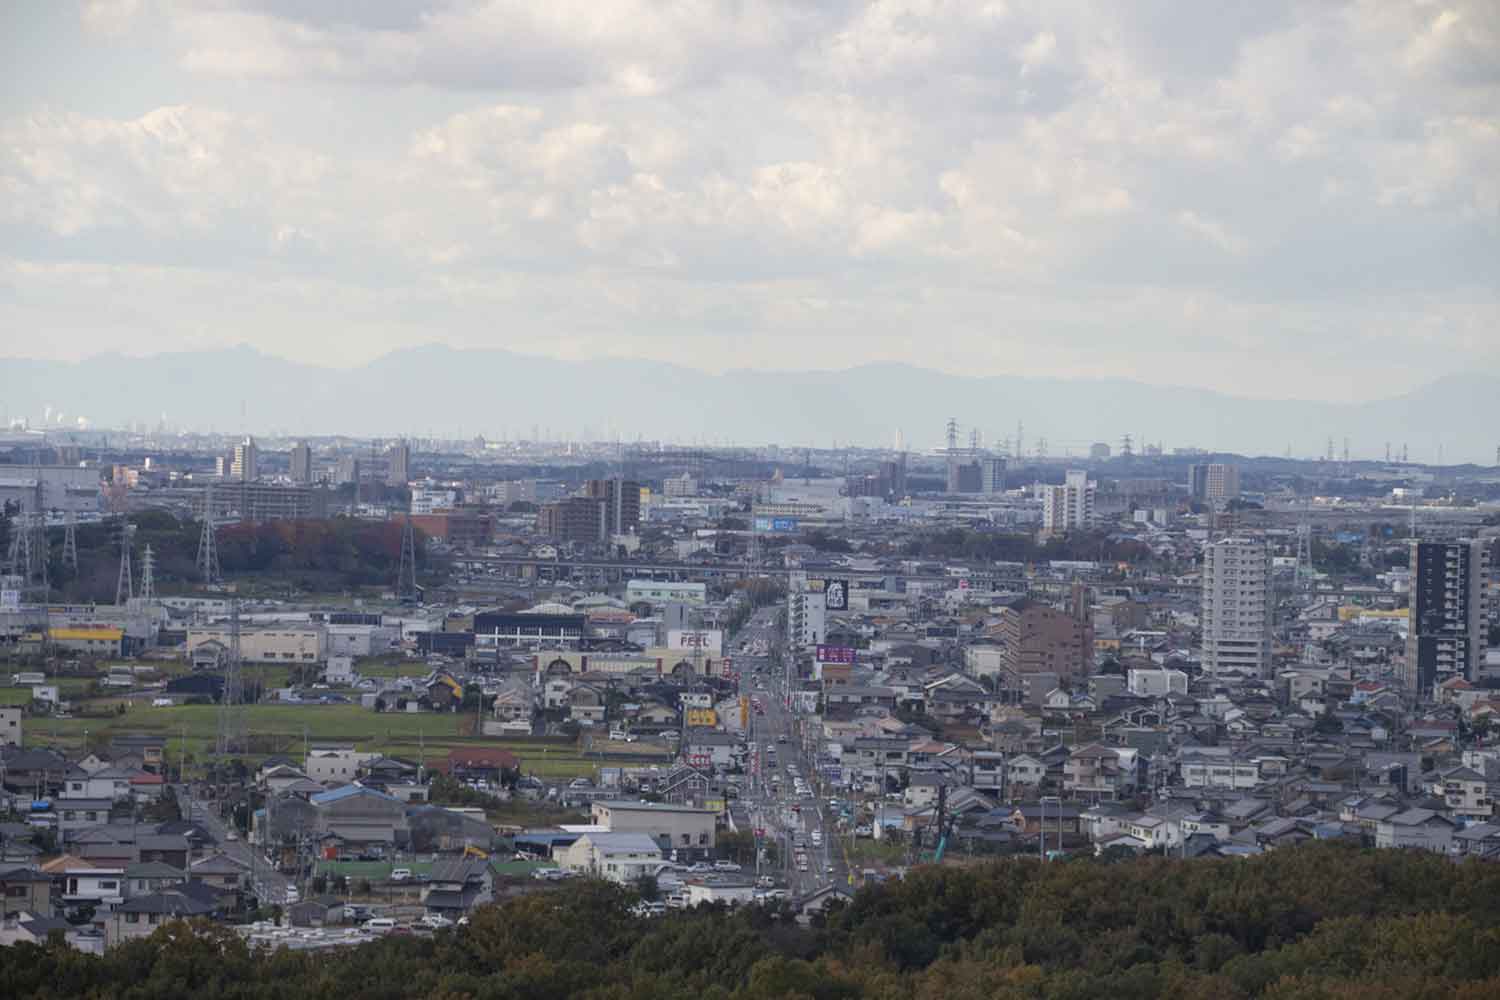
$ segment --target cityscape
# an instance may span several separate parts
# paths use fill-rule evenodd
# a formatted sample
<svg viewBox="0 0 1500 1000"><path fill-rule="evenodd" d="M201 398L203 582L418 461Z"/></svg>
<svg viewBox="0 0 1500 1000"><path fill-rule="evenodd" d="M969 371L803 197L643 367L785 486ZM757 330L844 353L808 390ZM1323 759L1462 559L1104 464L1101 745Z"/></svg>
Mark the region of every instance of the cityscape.
<svg viewBox="0 0 1500 1000"><path fill-rule="evenodd" d="M24 2L7 15L13 93L0 100L0 329L0 995L7 997L807 997L1484 997L1500 991L1500 302L1495 285L1500 24L1486 3L1261 5L1232 14L1188 4L598 4L543 11L503 0L345 5Z"/></svg>

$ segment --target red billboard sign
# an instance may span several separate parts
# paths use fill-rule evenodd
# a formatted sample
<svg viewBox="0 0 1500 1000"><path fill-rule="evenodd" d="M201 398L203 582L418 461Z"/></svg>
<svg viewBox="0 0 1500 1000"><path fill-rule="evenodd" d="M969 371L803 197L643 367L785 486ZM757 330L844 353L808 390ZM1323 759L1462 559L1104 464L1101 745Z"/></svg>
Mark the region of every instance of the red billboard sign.
<svg viewBox="0 0 1500 1000"><path fill-rule="evenodd" d="M826 645L817 645L816 650L816 660L823 663L851 664L855 662L855 649L851 647Z"/></svg>

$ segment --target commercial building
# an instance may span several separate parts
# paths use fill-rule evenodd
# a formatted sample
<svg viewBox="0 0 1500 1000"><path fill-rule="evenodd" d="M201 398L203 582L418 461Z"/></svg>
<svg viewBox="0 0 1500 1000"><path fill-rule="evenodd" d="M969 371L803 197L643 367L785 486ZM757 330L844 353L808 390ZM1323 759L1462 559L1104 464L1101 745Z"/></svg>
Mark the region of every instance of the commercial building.
<svg viewBox="0 0 1500 1000"><path fill-rule="evenodd" d="M255 481L259 475L259 449L252 437L247 436L243 441L234 447L233 456L229 478L243 482Z"/></svg>
<svg viewBox="0 0 1500 1000"><path fill-rule="evenodd" d="M1067 470L1063 485L1049 485L1042 487L1042 517L1044 530L1056 534L1089 527L1094 519L1097 484L1088 480L1087 470Z"/></svg>
<svg viewBox="0 0 1500 1000"><path fill-rule="evenodd" d="M241 660L246 663L291 663L322 662L326 656L326 632L321 626L283 627L261 629L242 628L240 634ZM202 646L212 643L225 650L230 648L230 627L223 625L189 627L187 632L186 651L189 660L193 660L195 652Z"/></svg>
<svg viewBox="0 0 1500 1000"><path fill-rule="evenodd" d="M63 466L39 466L0 464L0 506L11 505L23 512L35 512L40 491L41 509L48 511L98 511L100 495L100 469L91 467Z"/></svg>
<svg viewBox="0 0 1500 1000"><path fill-rule="evenodd" d="M21 707L2 707L0 711L0 746L9 745L19 747L23 746L22 711Z"/></svg>
<svg viewBox="0 0 1500 1000"><path fill-rule="evenodd" d="M586 633L587 621L585 615L514 612L480 612L475 615L473 627L475 645L478 649L522 646L556 648L577 647Z"/></svg>
<svg viewBox="0 0 1500 1000"><path fill-rule="evenodd" d="M300 442L291 449L289 460L289 478L296 483L312 483L312 454L310 446L304 442Z"/></svg>
<svg viewBox="0 0 1500 1000"><path fill-rule="evenodd" d="M1479 680L1487 649L1487 598L1491 568L1488 542L1470 540L1451 542L1416 542L1410 547L1411 588L1403 679L1409 696L1420 701L1433 698L1435 686L1456 677L1472 682Z"/></svg>
<svg viewBox="0 0 1500 1000"><path fill-rule="evenodd" d="M712 850L715 845L716 811L675 804L608 800L593 802L591 809L591 818L594 825L604 827L612 833L631 833L646 834L663 850Z"/></svg>
<svg viewBox="0 0 1500 1000"><path fill-rule="evenodd" d="M1271 550L1264 541L1246 538L1225 538L1205 546L1202 576L1201 621L1204 671L1211 675L1232 671L1268 679L1272 672L1271 648L1274 602Z"/></svg>

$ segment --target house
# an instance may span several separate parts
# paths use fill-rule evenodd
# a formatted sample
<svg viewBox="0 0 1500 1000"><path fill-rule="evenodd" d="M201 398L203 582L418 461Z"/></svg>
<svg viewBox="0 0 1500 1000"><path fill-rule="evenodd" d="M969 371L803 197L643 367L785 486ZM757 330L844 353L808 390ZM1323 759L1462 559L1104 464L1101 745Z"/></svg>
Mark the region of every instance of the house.
<svg viewBox="0 0 1500 1000"><path fill-rule="evenodd" d="M1433 810L1421 808L1411 808L1391 816L1376 825L1376 848L1413 848L1448 854L1452 846L1453 835L1456 825L1453 820Z"/></svg>
<svg viewBox="0 0 1500 1000"><path fill-rule="evenodd" d="M383 847L406 844L410 836L405 804L393 796L359 785L346 785L311 797L308 801L316 811L316 832L323 835L332 835L345 844L361 846L379 845Z"/></svg>
<svg viewBox="0 0 1500 1000"><path fill-rule="evenodd" d="M171 889L130 899L114 907L104 920L106 948L112 948L127 941L148 936L165 923L180 919L184 920L212 916L218 909L217 899L204 887L185 884Z"/></svg>
<svg viewBox="0 0 1500 1000"><path fill-rule="evenodd" d="M916 810L925 809L932 806L938 801L939 789L949 784L949 780L943 774L932 772L919 772L913 774L903 796L903 801L908 809Z"/></svg>
<svg viewBox="0 0 1500 1000"><path fill-rule="evenodd" d="M381 755L371 752L359 752L350 747L315 748L308 752L305 762L304 772L311 780L326 784L351 782L358 776L360 768Z"/></svg>
<svg viewBox="0 0 1500 1000"><path fill-rule="evenodd" d="M1137 783L1135 771L1136 750L1106 747L1096 743L1072 751L1064 765L1063 788L1070 796L1088 801L1104 801L1117 799L1133 791Z"/></svg>
<svg viewBox="0 0 1500 1000"><path fill-rule="evenodd" d="M1449 816L1453 819L1468 822L1485 822L1494 814L1493 804L1485 776L1467 767L1458 767L1441 773L1435 783L1434 793L1442 795Z"/></svg>
<svg viewBox="0 0 1500 1000"><path fill-rule="evenodd" d="M683 753L688 763L696 767L705 768L726 768L732 767L737 740L732 734L713 730L693 729L688 731Z"/></svg>
<svg viewBox="0 0 1500 1000"><path fill-rule="evenodd" d="M1500 856L1500 825L1488 822L1474 824L1457 831L1453 835L1452 849L1455 854L1461 857L1473 857L1485 859L1494 859Z"/></svg>
<svg viewBox="0 0 1500 1000"><path fill-rule="evenodd" d="M620 833L590 832L582 835L572 844L566 847L554 849L554 855L560 866L568 870L627 884L646 876L655 876L664 865L660 848L656 839L647 833Z"/></svg>
<svg viewBox="0 0 1500 1000"><path fill-rule="evenodd" d="M446 773L454 779L465 782L481 780L499 785L505 772L518 772L520 762L514 753L501 748L477 746L452 748L447 757L434 763L433 768Z"/></svg>
<svg viewBox="0 0 1500 1000"><path fill-rule="evenodd" d="M128 898L152 894L176 884L186 881L186 871L158 861L149 861L128 865L125 870L125 893Z"/></svg>
<svg viewBox="0 0 1500 1000"><path fill-rule="evenodd" d="M456 711L462 704L464 693L463 686L447 672L438 672L426 681L425 688L428 699L436 711Z"/></svg>
<svg viewBox="0 0 1500 1000"><path fill-rule="evenodd" d="M1031 755L1022 754L1012 758L1006 766L1007 784L1013 795L1024 795L1031 794L1042 787L1047 773L1047 767L1043 761Z"/></svg>
<svg viewBox="0 0 1500 1000"><path fill-rule="evenodd" d="M229 855L218 853L192 863L189 870L192 879L199 881L216 889L221 893L240 891L246 884L248 872L243 864Z"/></svg>
<svg viewBox="0 0 1500 1000"><path fill-rule="evenodd" d="M494 897L494 875L486 859L463 858L436 863L430 871L422 893L422 902L428 913L441 915L453 919L466 914L476 906L491 902Z"/></svg>
<svg viewBox="0 0 1500 1000"><path fill-rule="evenodd" d="M187 868L192 850L191 845L185 837L178 835L149 833L136 837L136 856L138 861L144 863L155 862L171 866L181 872Z"/></svg>
<svg viewBox="0 0 1500 1000"><path fill-rule="evenodd" d="M1077 834L1081 832L1081 819L1082 809L1077 803L1061 802L1042 802L1017 805L1011 812L1011 820L1024 835L1034 836L1044 829L1049 835L1058 833Z"/></svg>
<svg viewBox="0 0 1500 1000"><path fill-rule="evenodd" d="M33 911L20 910L7 913L0 925L0 948L22 943L45 945L53 933L61 934L69 946L77 950L100 955L103 950L103 939L89 928L80 928L63 919L45 916Z"/></svg>
<svg viewBox="0 0 1500 1000"><path fill-rule="evenodd" d="M120 867L100 868L69 868L62 873L60 881L62 886L61 902L68 907L88 905L109 906L123 902L125 894L124 868Z"/></svg>
<svg viewBox="0 0 1500 1000"><path fill-rule="evenodd" d="M50 914L52 910L52 876L28 865L11 867L0 867L0 917L11 915L19 911L27 911L38 914Z"/></svg>
<svg viewBox="0 0 1500 1000"><path fill-rule="evenodd" d="M115 804L113 798L78 798L65 800L59 799L55 807L55 814L57 818L57 832L60 840L65 843L70 842L83 832L110 821L111 811Z"/></svg>

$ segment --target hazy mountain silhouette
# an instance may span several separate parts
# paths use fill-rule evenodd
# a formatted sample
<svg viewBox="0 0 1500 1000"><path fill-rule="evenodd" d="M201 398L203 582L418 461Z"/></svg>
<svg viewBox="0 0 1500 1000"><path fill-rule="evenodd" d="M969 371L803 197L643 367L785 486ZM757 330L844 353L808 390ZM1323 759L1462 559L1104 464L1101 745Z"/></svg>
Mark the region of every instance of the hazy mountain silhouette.
<svg viewBox="0 0 1500 1000"><path fill-rule="evenodd" d="M1492 463L1500 437L1500 377L1483 373L1449 376L1402 396L1352 404L1251 400L1200 389L1159 386L1128 380L1074 380L1017 376L964 377L892 363L873 363L836 371L730 371L718 376L666 363L624 360L562 361L498 351L425 346L395 351L363 366L339 370L287 361L246 347L135 358L105 354L77 363L11 359L0 361L0 394L8 416L38 418L46 405L102 427L160 420L199 430L379 435L420 434L530 437L534 425L557 436L642 437L678 441L891 445L899 429L914 449L937 444L948 416L981 429L988 440L1013 433L1017 419L1025 421L1028 452L1045 436L1050 454L1081 453L1092 440L1116 445L1124 434L1173 447L1191 446L1250 454L1321 454L1331 436L1338 451L1348 435L1355 456L1373 457L1408 443L1413 460L1434 461L1440 443L1447 461Z"/></svg>

